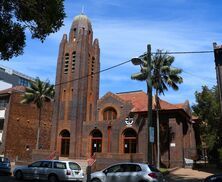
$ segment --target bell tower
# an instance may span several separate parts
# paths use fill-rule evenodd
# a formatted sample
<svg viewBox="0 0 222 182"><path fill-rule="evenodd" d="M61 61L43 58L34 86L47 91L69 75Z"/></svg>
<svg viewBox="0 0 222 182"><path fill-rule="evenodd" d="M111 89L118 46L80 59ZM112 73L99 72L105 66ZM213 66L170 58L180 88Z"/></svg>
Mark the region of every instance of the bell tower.
<svg viewBox="0 0 222 182"><path fill-rule="evenodd" d="M65 156L71 158L76 158L85 157L82 153L82 141L83 121L92 121L96 119L96 115L97 101L99 97L99 74L97 74L100 69L100 51L98 39L93 40L93 34L91 22L86 15L80 14L74 18L68 37L64 34L60 44L57 65L55 93L55 99L52 122L51 145L51 150L56 150L61 156ZM66 136L61 135L66 131Z"/></svg>

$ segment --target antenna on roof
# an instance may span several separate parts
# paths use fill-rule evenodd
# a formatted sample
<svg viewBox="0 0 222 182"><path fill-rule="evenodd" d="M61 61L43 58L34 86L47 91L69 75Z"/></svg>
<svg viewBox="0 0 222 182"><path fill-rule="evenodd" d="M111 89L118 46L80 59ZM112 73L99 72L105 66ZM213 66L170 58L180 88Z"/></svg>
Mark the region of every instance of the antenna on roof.
<svg viewBox="0 0 222 182"><path fill-rule="evenodd" d="M82 14L84 14L84 5L82 5L81 15Z"/></svg>

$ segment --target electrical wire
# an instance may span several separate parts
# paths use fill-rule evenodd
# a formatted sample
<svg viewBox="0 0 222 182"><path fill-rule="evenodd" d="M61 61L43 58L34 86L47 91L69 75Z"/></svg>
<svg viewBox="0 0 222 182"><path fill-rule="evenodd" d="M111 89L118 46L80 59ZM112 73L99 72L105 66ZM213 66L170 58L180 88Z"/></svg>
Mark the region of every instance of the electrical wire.
<svg viewBox="0 0 222 182"><path fill-rule="evenodd" d="M92 74L90 74L77 78L73 79L63 82L55 84L55 86L61 85L71 82L77 81L88 77L94 75L99 74L101 73L112 69L123 65L127 63L131 62L131 60L129 60L118 64L104 69L96 72ZM207 54L215 52L213 51L208 50L204 51L186 51L170 52L164 52L161 54ZM154 52L150 54L156 54L160 52ZM144 54L138 57L144 56L147 54Z"/></svg>

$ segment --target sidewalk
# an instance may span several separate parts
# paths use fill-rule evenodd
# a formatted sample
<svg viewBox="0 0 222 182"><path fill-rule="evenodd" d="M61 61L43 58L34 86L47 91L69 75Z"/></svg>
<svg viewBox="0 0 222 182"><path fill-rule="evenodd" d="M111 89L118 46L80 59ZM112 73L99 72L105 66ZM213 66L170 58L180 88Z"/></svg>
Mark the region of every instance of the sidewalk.
<svg viewBox="0 0 222 182"><path fill-rule="evenodd" d="M208 176L212 175L212 173L205 172L201 171L195 170L184 168L177 168L179 169L175 169L170 172L171 173L166 176L166 181L169 182L199 182L206 178Z"/></svg>

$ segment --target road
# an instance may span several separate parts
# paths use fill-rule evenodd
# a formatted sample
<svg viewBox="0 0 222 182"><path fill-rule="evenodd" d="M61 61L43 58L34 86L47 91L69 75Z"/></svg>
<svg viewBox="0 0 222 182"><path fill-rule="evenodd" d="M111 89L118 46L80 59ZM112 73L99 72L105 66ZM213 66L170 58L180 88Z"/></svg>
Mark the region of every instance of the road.
<svg viewBox="0 0 222 182"><path fill-rule="evenodd" d="M18 181L12 176L0 176L0 182L21 182L23 181ZM26 182L28 182L27 180Z"/></svg>
<svg viewBox="0 0 222 182"><path fill-rule="evenodd" d="M166 178L166 182L200 182L205 178L210 175L212 175L212 173L205 172L196 170L180 168L179 168L175 170L170 172L171 173L164 178ZM17 180L12 176L0 176L0 182L17 182ZM30 182L26 180L25 182ZM21 181L20 181L18 182L23 182Z"/></svg>

